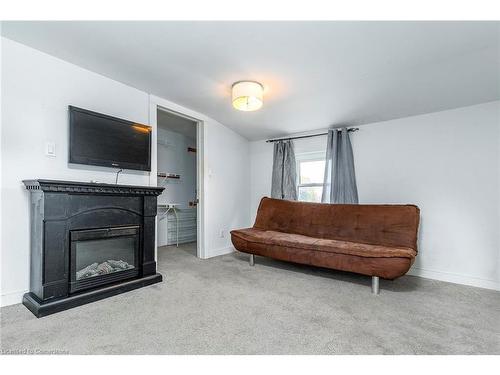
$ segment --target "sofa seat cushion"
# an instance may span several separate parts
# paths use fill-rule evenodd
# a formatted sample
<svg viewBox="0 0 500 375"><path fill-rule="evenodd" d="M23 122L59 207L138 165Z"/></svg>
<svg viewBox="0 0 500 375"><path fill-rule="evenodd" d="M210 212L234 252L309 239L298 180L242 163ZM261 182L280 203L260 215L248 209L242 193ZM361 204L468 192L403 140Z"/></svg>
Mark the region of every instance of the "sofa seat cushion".
<svg viewBox="0 0 500 375"><path fill-rule="evenodd" d="M234 230L230 234L247 242L269 245L282 246L288 248L293 248L303 250L320 251L320 252L340 254L371 258L391 258L396 257L413 259L417 255L415 250L405 247L399 247L385 246L355 242L339 240L315 238L302 235L252 228L244 228L246 229Z"/></svg>

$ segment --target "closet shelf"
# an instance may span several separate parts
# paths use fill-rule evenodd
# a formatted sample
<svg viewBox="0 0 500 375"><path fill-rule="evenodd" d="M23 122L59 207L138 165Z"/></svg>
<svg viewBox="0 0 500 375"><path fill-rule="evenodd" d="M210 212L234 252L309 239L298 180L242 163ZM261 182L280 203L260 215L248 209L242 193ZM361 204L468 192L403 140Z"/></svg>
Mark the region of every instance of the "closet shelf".
<svg viewBox="0 0 500 375"><path fill-rule="evenodd" d="M173 179L180 179L180 175L178 174L162 172L158 172L157 175L158 178Z"/></svg>

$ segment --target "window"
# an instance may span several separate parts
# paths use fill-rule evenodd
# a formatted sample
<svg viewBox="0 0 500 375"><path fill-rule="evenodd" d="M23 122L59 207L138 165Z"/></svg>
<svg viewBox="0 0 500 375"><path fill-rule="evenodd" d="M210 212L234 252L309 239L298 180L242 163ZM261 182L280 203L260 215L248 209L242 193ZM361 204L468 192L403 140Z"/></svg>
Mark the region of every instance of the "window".
<svg viewBox="0 0 500 375"><path fill-rule="evenodd" d="M312 154L297 155L298 174L298 201L317 202L321 202L321 198L323 189L323 183L325 164L324 153L316 153Z"/></svg>

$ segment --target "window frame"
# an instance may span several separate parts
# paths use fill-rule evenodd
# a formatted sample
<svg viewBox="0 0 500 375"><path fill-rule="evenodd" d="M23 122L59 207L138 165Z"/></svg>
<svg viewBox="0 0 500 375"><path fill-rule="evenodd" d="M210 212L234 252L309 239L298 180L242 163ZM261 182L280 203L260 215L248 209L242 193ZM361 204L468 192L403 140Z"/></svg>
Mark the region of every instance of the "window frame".
<svg viewBox="0 0 500 375"><path fill-rule="evenodd" d="M301 187L321 187L324 189L324 182L318 183L306 183L302 184L300 183L301 179L301 163L304 162L321 161L325 161L325 152L308 152L306 153L301 153L296 155L296 167L297 179L296 183L297 189L297 200L299 200L299 192ZM302 201L305 202L311 202L316 203L313 201Z"/></svg>

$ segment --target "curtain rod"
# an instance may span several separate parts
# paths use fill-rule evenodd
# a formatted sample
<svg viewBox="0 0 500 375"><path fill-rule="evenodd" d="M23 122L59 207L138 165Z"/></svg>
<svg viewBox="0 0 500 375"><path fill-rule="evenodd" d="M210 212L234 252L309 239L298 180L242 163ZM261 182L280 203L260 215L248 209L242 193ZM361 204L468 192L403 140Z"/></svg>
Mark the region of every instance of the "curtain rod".
<svg viewBox="0 0 500 375"><path fill-rule="evenodd" d="M278 142L278 141L291 140L298 139L307 138L326 135L329 133L318 133L320 134L315 134L299 136L284 138L282 138L270 139L265 142L269 143ZM348 132L354 132L359 130L359 128L348 128ZM341 128L336 128L338 129L332 129L334 130L338 130Z"/></svg>

